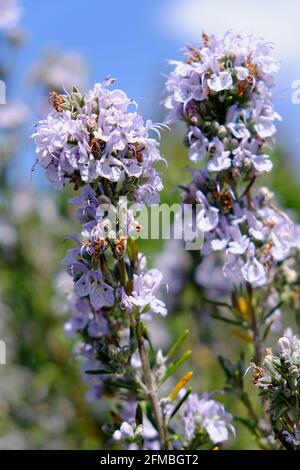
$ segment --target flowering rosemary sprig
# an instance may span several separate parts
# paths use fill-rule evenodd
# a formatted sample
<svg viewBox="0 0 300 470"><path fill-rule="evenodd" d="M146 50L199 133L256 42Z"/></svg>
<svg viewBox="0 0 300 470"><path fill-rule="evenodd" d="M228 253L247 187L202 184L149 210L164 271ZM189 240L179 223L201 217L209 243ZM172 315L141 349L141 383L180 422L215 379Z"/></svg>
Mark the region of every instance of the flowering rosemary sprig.
<svg viewBox="0 0 300 470"><path fill-rule="evenodd" d="M289 217L278 208L270 191L263 187L254 192L254 184L262 174L272 171L272 163L268 154L276 131L274 121L281 118L273 109L271 88L274 84L274 76L279 64L270 56L271 45L229 32L222 38L203 34L203 45L184 49L185 61L172 61L175 68L168 78L166 86L168 95L165 101L169 122L180 119L186 123L187 131L185 142L189 149L190 160L201 163L201 168L193 171L193 178L184 195L184 202L202 204L202 209L197 216L197 227L204 235L203 257L213 254L223 260L223 273L230 287L231 301L229 306L235 320L254 343L256 360L260 360L262 335L260 330L267 327L266 317L271 310L277 315L280 304L280 296L274 287L280 264L289 256L291 248L297 245L296 229ZM255 292L260 288L260 303L256 302Z"/></svg>
<svg viewBox="0 0 300 470"><path fill-rule="evenodd" d="M113 424L106 427L117 441L131 448L169 448L181 441L179 436L170 435L169 422L188 400L189 392L177 397L191 377L190 371L175 386L166 400L159 396L161 385L172 376L189 356L189 351L176 359L179 348L187 334L178 340L166 356L154 351L144 320L155 314L167 315L165 304L158 297L158 292L163 283L162 275L155 269L147 270L145 257L139 253L134 234L141 228L132 211L122 204L126 195L127 202L148 205L159 200L162 182L154 167L155 162L162 159L158 149L158 142L149 136L150 130L158 130L149 120L145 126L141 116L134 111L129 112L128 107L136 104L120 90L109 90L112 79L100 84L96 84L93 90L84 95L76 88L68 95L52 94L55 111L44 120L37 123L34 135L39 163L57 188L71 183L81 194L70 202L79 205L78 218L81 224L81 237L74 237L78 247L69 250L63 262L75 285L69 300L75 313L65 326L66 334L71 337L79 333L83 341L78 353L85 358L84 366L85 378L92 386L88 394L88 398L97 398L109 394L119 398L118 412L112 412ZM207 413L204 422L197 422L197 432L215 419L212 414ZM226 428L229 417L221 411L221 420ZM228 432L219 435L222 442L228 438ZM198 447L208 439L209 434L198 443ZM184 440L182 445L189 446L191 442Z"/></svg>
<svg viewBox="0 0 300 470"><path fill-rule="evenodd" d="M145 345L146 330L141 320L141 315L157 313L166 314L165 306L156 296L163 279L156 270L147 271L143 256L138 254L136 243L130 236L138 227L130 211L125 211L123 222L118 211L118 205L123 194L131 202L148 203L156 199L162 187L161 180L153 166L154 162L160 159L157 141L147 136L153 126L149 120L145 126L139 114L127 111L129 105L136 105L120 90L108 90L114 80L108 80L83 96L75 87L70 95L53 94L53 105L56 111L48 116L46 120L38 122L33 137L36 144L39 164L45 168L47 175L58 189L69 183L73 184L76 189L81 189L79 198L72 198L72 204L79 204L78 217L82 225L81 236L76 239L78 247L70 249L63 263L74 280L74 293L71 299L74 315L66 325L66 332L70 337L80 331L84 341L80 352L86 359L84 370L92 379L93 387L88 396L98 395L117 386L136 392L139 388L148 396L161 442L165 442L162 412L159 402L156 380L152 374L147 349ZM132 355L138 349L145 385L131 365Z"/></svg>
<svg viewBox="0 0 300 470"><path fill-rule="evenodd" d="M295 336L289 338L285 336L278 340L278 353L274 354L271 349L267 349L267 352L262 364L262 368L252 363L253 374L253 383L258 387L261 397L266 400L271 418L272 427L275 435L286 448L291 449L300 449L300 404L299 400L300 388L300 340Z"/></svg>
<svg viewBox="0 0 300 470"><path fill-rule="evenodd" d="M208 285L210 292L214 286L210 270L214 269L214 279L220 265L227 284L221 290L221 298L202 299L220 308L220 314L214 314L215 318L234 327L236 336L253 345L252 352L256 363L260 365L263 342L272 328L280 328L280 306L290 301L291 284L295 283L297 276L294 271L295 255L299 245L297 228L290 219L275 203L273 194L265 187L255 188L261 176L273 170L269 152L273 145L276 128L274 122L281 118L274 110L271 90L274 85L274 74L278 69L278 63L271 57L271 44L229 32L220 38L203 34L201 46L184 48L184 61L172 61L174 68L167 81L165 105L168 111L168 122L182 120L187 128L185 143L189 150L189 159L200 167L192 170L192 181L185 190L183 203L202 204L202 210L195 215L197 229L204 234L204 244L201 252L203 263L196 272L199 283L206 277L204 271L211 262ZM250 427L256 437L264 438L271 434L266 423L261 426L241 381L234 379L235 375L222 359L221 363L233 390L248 409ZM294 274L292 282L286 279Z"/></svg>

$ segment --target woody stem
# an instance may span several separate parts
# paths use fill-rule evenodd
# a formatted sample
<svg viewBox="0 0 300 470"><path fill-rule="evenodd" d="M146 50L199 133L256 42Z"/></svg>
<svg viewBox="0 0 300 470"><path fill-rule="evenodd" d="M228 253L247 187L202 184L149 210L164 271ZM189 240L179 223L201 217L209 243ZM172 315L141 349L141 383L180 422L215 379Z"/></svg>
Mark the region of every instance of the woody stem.
<svg viewBox="0 0 300 470"><path fill-rule="evenodd" d="M140 319L138 313L136 316L129 312L130 322L134 333L138 348L139 356L141 361L144 379L150 404L152 409L160 440L163 448L168 449L168 445L166 437L166 433L162 411L159 404L159 400L156 380L153 376L151 369L143 335L144 327ZM118 263L121 280L126 292L128 292L129 284L128 276L125 264L122 258Z"/></svg>
<svg viewBox="0 0 300 470"><path fill-rule="evenodd" d="M139 354L142 365L144 379L148 394L149 399L152 409L160 439L162 445L167 449L166 439L166 435L162 411L159 404L159 400L156 381L154 378L150 367L149 360L143 336L143 325L139 318L133 320L134 325L134 329L137 341Z"/></svg>

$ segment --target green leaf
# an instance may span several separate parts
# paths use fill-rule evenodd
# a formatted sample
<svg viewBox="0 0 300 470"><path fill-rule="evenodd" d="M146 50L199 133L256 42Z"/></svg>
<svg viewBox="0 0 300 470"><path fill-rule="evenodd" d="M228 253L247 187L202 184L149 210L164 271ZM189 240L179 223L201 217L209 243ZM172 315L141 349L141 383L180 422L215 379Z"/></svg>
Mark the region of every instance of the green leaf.
<svg viewBox="0 0 300 470"><path fill-rule="evenodd" d="M104 374L115 373L116 371L117 370L112 368L110 369L106 368L108 369L101 369L87 370L84 372L90 375L97 375Z"/></svg>
<svg viewBox="0 0 300 470"><path fill-rule="evenodd" d="M115 388L122 388L136 392L137 390L137 389L136 385L128 382L122 381L115 381L105 380L104 383L108 386Z"/></svg>
<svg viewBox="0 0 300 470"><path fill-rule="evenodd" d="M287 401L287 404L283 403L279 403L273 408L272 409L272 417L275 422L280 417L281 417L285 411L287 411L289 408L289 404Z"/></svg>
<svg viewBox="0 0 300 470"><path fill-rule="evenodd" d="M270 321L270 322L265 329L264 333L263 334L262 340L265 341L269 333L273 323L273 321Z"/></svg>
<svg viewBox="0 0 300 470"><path fill-rule="evenodd" d="M143 334L144 338L146 339L149 345L151 353L154 359L156 360L156 354L150 337L148 331L146 327L144 325Z"/></svg>
<svg viewBox="0 0 300 470"><path fill-rule="evenodd" d="M243 322L236 320L230 319L217 314L211 314L212 318L213 318L220 321L237 326L238 326L244 329L247 329Z"/></svg>
<svg viewBox="0 0 300 470"><path fill-rule="evenodd" d="M175 343L171 348L167 354L166 357L166 359L170 359L173 355L174 356L181 346L187 337L189 333L189 331L187 328L179 337Z"/></svg>
<svg viewBox="0 0 300 470"><path fill-rule="evenodd" d="M207 303L220 307L223 307L229 309L231 312L234 308L231 305L224 302L220 302L216 301L203 297L202 296L202 300Z"/></svg>
<svg viewBox="0 0 300 470"><path fill-rule="evenodd" d="M181 407L187 399L190 394L192 391L192 387L189 387L185 394L184 395L179 401L175 407L170 417L169 421L174 417L177 412Z"/></svg>
<svg viewBox="0 0 300 470"><path fill-rule="evenodd" d="M137 405L136 412L135 416L136 426L142 425L143 423L143 414L142 409L139 403Z"/></svg>
<svg viewBox="0 0 300 470"><path fill-rule="evenodd" d="M197 450L198 448L199 447L205 443L205 436L203 431L201 430L196 433L196 434L190 445L188 446L188 450Z"/></svg>
<svg viewBox="0 0 300 470"><path fill-rule="evenodd" d="M177 369L190 357L191 353L191 351L189 350L182 354L182 356L174 363L170 364L165 375L162 379L161 383L163 383L174 374Z"/></svg>
<svg viewBox="0 0 300 470"><path fill-rule="evenodd" d="M281 299L276 306L275 304L275 307L274 307L264 315L262 322L262 323L266 322L264 321L269 318L276 310L276 309L280 308L280 307L283 303L283 302Z"/></svg>

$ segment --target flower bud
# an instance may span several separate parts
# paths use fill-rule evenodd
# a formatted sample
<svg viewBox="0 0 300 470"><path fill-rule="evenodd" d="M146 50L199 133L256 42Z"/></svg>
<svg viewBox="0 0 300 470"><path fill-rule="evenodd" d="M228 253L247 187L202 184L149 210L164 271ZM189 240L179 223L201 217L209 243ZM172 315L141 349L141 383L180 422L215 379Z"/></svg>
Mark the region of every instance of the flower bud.
<svg viewBox="0 0 300 470"><path fill-rule="evenodd" d="M279 339L277 345L278 343L279 348L282 353L288 353L288 355L291 351L291 347L289 339L285 337L283 337Z"/></svg>

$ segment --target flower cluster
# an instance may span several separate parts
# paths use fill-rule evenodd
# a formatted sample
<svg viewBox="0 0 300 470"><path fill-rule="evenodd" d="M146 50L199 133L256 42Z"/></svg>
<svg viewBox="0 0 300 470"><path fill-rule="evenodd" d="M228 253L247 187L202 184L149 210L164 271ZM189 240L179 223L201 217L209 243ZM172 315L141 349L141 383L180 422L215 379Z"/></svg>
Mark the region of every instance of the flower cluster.
<svg viewBox="0 0 300 470"><path fill-rule="evenodd" d="M298 246L298 235L297 228L287 215L276 205L273 195L267 188L263 187L249 200L249 193L239 195L228 188L222 189L222 185L208 174L207 170L197 170L193 172L193 177L183 201L188 203L195 202L202 205L202 209L197 215L197 227L205 235L205 239L202 251L204 255L225 251L225 258L223 268L223 273L234 286L246 281L254 286L262 286L271 280L278 263L285 259L289 254L291 249Z"/></svg>
<svg viewBox="0 0 300 470"><path fill-rule="evenodd" d="M272 350L268 349L261 368L252 363L254 375L253 380L254 384L259 388L261 396L269 402L269 412L272 418L272 423L275 434L284 445L289 448L300 448L299 405L300 377L300 340L296 336L289 338L285 336L278 340L278 345L279 353L273 354Z"/></svg>
<svg viewBox="0 0 300 470"><path fill-rule="evenodd" d="M233 416L225 410L224 405L206 396L200 397L196 394L191 394L188 398L182 410L184 418L185 432L185 436L188 441L191 442L196 438L204 439L207 435L212 443L216 444L220 444L228 440L231 432L233 437L235 434L235 430L232 424Z"/></svg>
<svg viewBox="0 0 300 470"><path fill-rule="evenodd" d="M72 198L70 203L79 206L77 214L81 227L80 236L73 236L77 246L69 250L63 261L64 266L73 280L73 290L69 294L69 305L74 314L65 325L66 336L73 337L79 333L83 340L76 352L83 360L84 379L90 386L87 397L90 400L98 398L106 391L112 394L118 387L137 392L142 381L132 364L138 350L143 356L144 375L148 391L153 389L147 361L144 340L147 336L145 328L140 320L142 315L167 314L165 305L157 296L164 279L157 269L147 270L145 257L138 253L136 241L131 236L141 228L126 203L137 203L139 207L158 200L162 182L154 167L155 161L162 160L158 148L158 142L149 136L150 129L158 130L149 120L145 126L141 116L136 111L128 112L128 105L136 105L120 90L108 90L114 80L106 80L84 95L76 88L68 95L52 94L55 111L37 124L33 135L39 162L57 189L70 182L80 192L78 196ZM161 413L156 399L156 418ZM132 402L132 393L128 397Z"/></svg>
<svg viewBox="0 0 300 470"><path fill-rule="evenodd" d="M75 88L69 96L61 96L54 92L53 101L56 112L48 115L46 119L37 123L36 130L34 137L39 164L45 169L48 177L54 184L56 188L62 188L68 181L77 186L93 183L102 178L109 184L117 188L119 195L131 193L135 193L135 200L148 202L157 201L157 194L162 188L161 179L154 168L153 163L162 159L158 149L158 144L155 139L149 137L149 131L157 129L149 120L145 125L142 118L136 111L128 112L129 105L135 106L134 101L128 98L123 91L115 89L111 91L107 87L115 82L111 78L102 84L98 84L84 96Z"/></svg>
<svg viewBox="0 0 300 470"><path fill-rule="evenodd" d="M243 175L255 175L272 170L272 163L264 152L265 144L275 133L274 119L281 119L273 109L270 89L274 84L273 74L278 70L278 64L270 55L270 45L228 32L223 38L203 35L203 47L188 47L184 50L185 62L172 61L175 67L168 80L166 87L169 94L165 102L166 107L170 110L168 117L169 122L182 118L189 126L187 140L190 150L190 159L197 162L209 154L205 167L210 173L236 169Z"/></svg>
<svg viewBox="0 0 300 470"><path fill-rule="evenodd" d="M121 442L129 450L137 450L141 444L148 450L160 450L160 446L159 437L157 431L148 418L144 416L140 423L137 424L135 414L135 408L134 403L128 403L125 410L125 408L121 410L120 417L124 420L113 433L113 439L117 442Z"/></svg>
<svg viewBox="0 0 300 470"><path fill-rule="evenodd" d="M162 188L162 181L153 166L154 162L161 159L157 141L149 137L148 133L153 125L149 122L144 126L142 117L135 112L127 112L128 105L133 103L121 90L110 90L106 87L112 84L112 80L94 86L93 90L82 96L77 89L67 96L56 95L54 99L55 112L49 115L46 120L38 122L33 137L37 147L38 161L45 169L50 180L58 188L70 181L77 188L81 188L80 195L71 199L70 204L79 205L78 218L82 226L80 238L75 238L79 247L70 249L63 263L74 280L74 290L77 297L72 303L76 311L75 316L67 325L68 334L72 334L73 330L84 330L92 313L93 326L102 309L112 308L117 298L121 308L131 311L134 305L141 313L150 312L166 313L164 304L155 297L163 280L156 271L147 271L143 257L136 261L137 267L132 279L130 294L125 292L125 286L115 279L109 268L106 256L112 255L115 260L121 260L126 253L128 239L138 228L139 224L134 219L130 210L120 208L120 201L123 195L131 202L150 203L159 197L158 193ZM96 321L97 325L103 325L102 321Z"/></svg>
<svg viewBox="0 0 300 470"><path fill-rule="evenodd" d="M229 32L221 39L203 34L203 47L187 47L184 62L172 62L175 67L166 84L168 95L164 104L170 110L169 121L181 119L186 123L188 130L185 142L189 148L190 158L193 162L203 161L202 169L193 171L193 180L187 189L184 202L201 204L202 209L197 216L197 227L205 236L204 254L219 251L227 251L223 271L234 285L246 282L254 286L262 286L268 282L273 267L288 255L290 248L295 245L295 230L292 222L275 204L269 191L263 188L253 197L250 191L257 177L272 169L272 162L266 152L276 131L274 120L280 118L273 109L271 89L274 84L273 74L278 68L278 64L270 55L270 45L247 37L242 37Z"/></svg>

